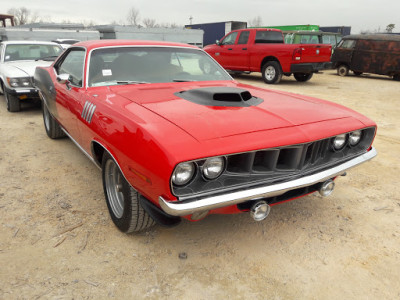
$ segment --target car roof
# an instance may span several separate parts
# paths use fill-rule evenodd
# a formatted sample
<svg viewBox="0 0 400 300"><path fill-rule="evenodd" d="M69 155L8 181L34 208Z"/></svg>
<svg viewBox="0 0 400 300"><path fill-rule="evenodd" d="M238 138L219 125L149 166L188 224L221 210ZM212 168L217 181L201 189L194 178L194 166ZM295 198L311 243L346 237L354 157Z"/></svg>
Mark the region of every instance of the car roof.
<svg viewBox="0 0 400 300"><path fill-rule="evenodd" d="M96 40L84 41L74 44L73 47L84 47L89 50L97 48L107 47L120 46L154 46L175 47L180 47L200 49L198 47L191 45L182 43L170 42L153 41L141 40L117 40L111 39L113 40Z"/></svg>
<svg viewBox="0 0 400 300"><path fill-rule="evenodd" d="M18 41L2 41L1 43L5 45L12 44L27 44L48 45L54 45L59 46L59 44L53 42L45 41L37 41L25 40L22 40Z"/></svg>
<svg viewBox="0 0 400 300"><path fill-rule="evenodd" d="M257 27L250 27L252 28L247 28L235 30L231 30L234 31L250 31L248 30L253 31L269 31L282 32L282 30L274 28Z"/></svg>

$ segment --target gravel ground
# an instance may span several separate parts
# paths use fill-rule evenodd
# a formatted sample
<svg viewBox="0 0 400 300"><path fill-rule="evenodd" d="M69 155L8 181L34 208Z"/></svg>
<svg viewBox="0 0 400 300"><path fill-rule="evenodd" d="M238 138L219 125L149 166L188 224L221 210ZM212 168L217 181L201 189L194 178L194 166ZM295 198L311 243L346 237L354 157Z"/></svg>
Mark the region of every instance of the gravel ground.
<svg viewBox="0 0 400 300"><path fill-rule="evenodd" d="M279 85L265 86L259 74L238 76L237 81L258 86L318 97L346 105L368 116L378 123L378 133L374 144L379 155L373 160L348 172L348 176L338 178L334 194L324 199L315 194L273 207L270 216L263 222L254 222L248 214L232 215L212 215L197 223L184 222L176 228L156 227L150 231L134 235L121 234L114 226L109 217L102 189L101 173L69 139L51 140L45 135L41 111L33 105L25 105L20 113L7 113L4 98L0 95L0 299L96 299L103 298L128 299L219 299L227 297L234 299L400 299L400 200L398 184L400 144L400 83L382 76L338 77L333 70L315 75L309 82L299 83L285 76Z"/></svg>

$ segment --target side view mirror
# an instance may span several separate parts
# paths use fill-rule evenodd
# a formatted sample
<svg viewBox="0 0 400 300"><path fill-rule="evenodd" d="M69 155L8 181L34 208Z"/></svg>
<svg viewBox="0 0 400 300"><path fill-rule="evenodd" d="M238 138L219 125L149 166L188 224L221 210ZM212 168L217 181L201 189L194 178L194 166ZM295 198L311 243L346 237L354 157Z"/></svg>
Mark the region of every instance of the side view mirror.
<svg viewBox="0 0 400 300"><path fill-rule="evenodd" d="M221 44L219 40L216 40L216 45L220 46Z"/></svg>
<svg viewBox="0 0 400 300"><path fill-rule="evenodd" d="M56 76L58 82L61 84L66 84L70 83L70 75L68 74L59 74L58 76L57 74L57 78Z"/></svg>

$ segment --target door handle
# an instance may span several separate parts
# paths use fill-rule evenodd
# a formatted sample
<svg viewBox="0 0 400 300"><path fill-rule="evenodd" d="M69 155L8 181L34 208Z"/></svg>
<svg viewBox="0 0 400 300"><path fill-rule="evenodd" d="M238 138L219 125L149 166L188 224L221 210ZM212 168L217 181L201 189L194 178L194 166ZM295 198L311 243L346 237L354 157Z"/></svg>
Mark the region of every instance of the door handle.
<svg viewBox="0 0 400 300"><path fill-rule="evenodd" d="M234 50L232 48L228 48L228 50Z"/></svg>
<svg viewBox="0 0 400 300"><path fill-rule="evenodd" d="M242 48L242 50L247 50L247 48Z"/></svg>

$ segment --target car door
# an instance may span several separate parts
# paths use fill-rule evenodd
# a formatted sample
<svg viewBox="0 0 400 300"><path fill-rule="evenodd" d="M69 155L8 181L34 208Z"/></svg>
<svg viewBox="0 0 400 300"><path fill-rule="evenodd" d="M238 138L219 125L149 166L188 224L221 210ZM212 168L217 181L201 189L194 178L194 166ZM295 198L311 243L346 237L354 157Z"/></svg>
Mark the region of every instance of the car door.
<svg viewBox="0 0 400 300"><path fill-rule="evenodd" d="M80 136L77 122L80 112L80 104L81 100L84 96L85 92L83 80L85 55L85 48L70 48L60 61L54 66L57 74L57 79L54 85L56 93L56 103L58 114L58 120L71 137L76 141L78 141ZM68 74L68 81L64 82L60 81L60 75L63 75Z"/></svg>
<svg viewBox="0 0 400 300"><path fill-rule="evenodd" d="M220 41L219 46L219 47L215 53L215 58L225 69L229 69L230 68L234 65L233 62L233 49L236 39L238 35L238 32L231 32L231 33L227 35Z"/></svg>
<svg viewBox="0 0 400 300"><path fill-rule="evenodd" d="M237 70L241 70L245 71L249 69L249 60L250 56L249 55L248 44L250 33L250 31L245 30L247 31L241 31L238 38L236 43L234 44L232 52L230 58L231 60L230 65L232 69Z"/></svg>
<svg viewBox="0 0 400 300"><path fill-rule="evenodd" d="M346 63L344 64L351 65L352 61L354 49L356 44L356 40L348 39L344 40L342 40L336 48L332 56L332 62L335 62L339 64Z"/></svg>

